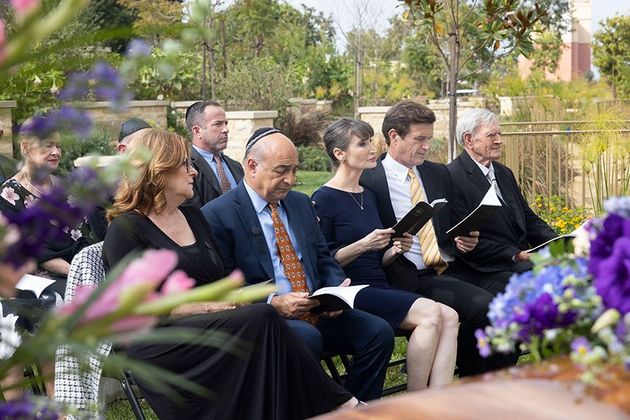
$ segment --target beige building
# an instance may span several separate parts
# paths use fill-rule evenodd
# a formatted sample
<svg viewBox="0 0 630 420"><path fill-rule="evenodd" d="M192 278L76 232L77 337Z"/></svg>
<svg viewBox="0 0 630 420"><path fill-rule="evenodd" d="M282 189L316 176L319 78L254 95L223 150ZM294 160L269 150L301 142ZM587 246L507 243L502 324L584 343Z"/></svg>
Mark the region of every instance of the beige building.
<svg viewBox="0 0 630 420"><path fill-rule="evenodd" d="M546 74L548 80L553 80L568 81L578 79L585 76L591 70L591 49L592 27L592 4L591 0L570 0L573 22L573 30L563 35L564 46L556 72ZM519 59L519 74L523 77L527 77L531 72L531 61L522 56Z"/></svg>

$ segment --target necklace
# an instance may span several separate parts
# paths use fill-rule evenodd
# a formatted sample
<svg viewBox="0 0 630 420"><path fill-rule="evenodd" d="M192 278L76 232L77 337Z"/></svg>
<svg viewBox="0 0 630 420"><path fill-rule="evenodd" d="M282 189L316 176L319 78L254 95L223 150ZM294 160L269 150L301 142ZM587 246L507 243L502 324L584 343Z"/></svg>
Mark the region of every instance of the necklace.
<svg viewBox="0 0 630 420"><path fill-rule="evenodd" d="M364 210L364 205L363 192L360 192L360 200L361 198L360 204L351 192L348 192L348 193L355 202L360 208L362 210Z"/></svg>
<svg viewBox="0 0 630 420"><path fill-rule="evenodd" d="M47 193L43 190L35 185L34 184L31 180L28 175L25 171L21 171L23 177L27 182L33 191L32 192L39 197ZM53 184L53 182L51 178L51 187Z"/></svg>

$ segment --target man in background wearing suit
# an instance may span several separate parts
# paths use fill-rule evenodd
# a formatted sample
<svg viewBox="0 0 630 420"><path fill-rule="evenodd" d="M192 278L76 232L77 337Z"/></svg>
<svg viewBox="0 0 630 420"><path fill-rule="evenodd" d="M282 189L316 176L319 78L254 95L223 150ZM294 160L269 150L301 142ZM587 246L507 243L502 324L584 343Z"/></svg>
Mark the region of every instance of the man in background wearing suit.
<svg viewBox="0 0 630 420"><path fill-rule="evenodd" d="M513 273L521 273L532 269L529 255L525 250L558 236L551 227L536 215L530 208L522 194L511 170L496 161L501 157L502 149L501 130L497 116L487 109L474 109L467 112L459 118L456 131L458 141L465 149L448 167L455 190L451 204L452 217L457 221L462 219L477 207L490 187L494 188L502 204L490 223L481 227L479 242L475 249L461 257L468 267L461 267L460 273L462 278L487 290L495 295L503 291Z"/></svg>
<svg viewBox="0 0 630 420"><path fill-rule="evenodd" d="M324 313L319 318L308 312L319 303L308 298L309 294L323 287L347 285L343 271L331 256L319 226L309 196L290 190L295 182L298 163L297 151L291 140L274 128L261 128L254 133L247 143L244 160L245 178L236 188L205 205L202 209L217 243L219 252L227 271L240 268L248 283L259 283L273 278L279 293L269 296L268 302L285 318L292 329L309 347L318 359L323 349L353 355L353 362L345 384L346 389L361 400L372 400L380 397L386 370L393 349L394 333L388 323L379 317L354 309Z"/></svg>
<svg viewBox="0 0 630 420"><path fill-rule="evenodd" d="M195 102L186 110L186 124L192 139L191 162L193 167L197 170L198 174L194 181L194 196L189 202L200 207L235 187L241 180L243 176L243 170L241 164L222 153L227 146L229 129L225 112L218 102L213 101Z"/></svg>
<svg viewBox="0 0 630 420"><path fill-rule="evenodd" d="M454 223L450 220L448 208L444 208L432 218L432 228L423 229L415 236L412 248L387 268L388 279L392 285L421 295L450 306L457 311L461 322L458 341L457 367L460 376L473 375L508 365L516 361L516 357L495 356L485 360L480 356L476 346L475 330L490 324L486 314L493 295L483 289L454 277L451 273L461 264L460 256L472 251L477 244L478 232L452 239L447 238L445 233ZM384 138L389 147L388 152L379 159L375 168L363 172L359 184L372 190L379 199L379 215L384 226L391 227L398 221L419 201L430 202L441 197L451 201L453 188L445 165L425 160L429 151L436 118L432 110L423 105L410 101L402 101L391 107L386 114L382 127Z"/></svg>

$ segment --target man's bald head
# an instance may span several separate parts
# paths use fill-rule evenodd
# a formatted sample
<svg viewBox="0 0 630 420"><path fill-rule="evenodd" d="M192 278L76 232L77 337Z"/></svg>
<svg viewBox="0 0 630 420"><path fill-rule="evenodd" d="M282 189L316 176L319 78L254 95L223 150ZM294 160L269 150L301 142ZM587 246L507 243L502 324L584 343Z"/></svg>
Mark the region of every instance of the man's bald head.
<svg viewBox="0 0 630 420"><path fill-rule="evenodd" d="M259 139L249 147L244 158L245 178L248 185L267 201L276 203L284 198L295 183L297 168L299 163L297 150L291 140L280 132L273 132Z"/></svg>

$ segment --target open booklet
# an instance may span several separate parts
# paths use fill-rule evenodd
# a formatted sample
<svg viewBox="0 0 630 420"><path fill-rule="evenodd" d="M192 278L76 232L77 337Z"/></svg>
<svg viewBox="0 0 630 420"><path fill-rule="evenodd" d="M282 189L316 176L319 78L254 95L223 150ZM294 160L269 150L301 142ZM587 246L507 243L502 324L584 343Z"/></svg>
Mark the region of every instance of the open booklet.
<svg viewBox="0 0 630 420"><path fill-rule="evenodd" d="M15 287L20 290L33 292L36 298L40 298L39 297L44 289L56 281L43 277L26 274L19 280Z"/></svg>
<svg viewBox="0 0 630 420"><path fill-rule="evenodd" d="M462 220L446 232L448 237L467 236L472 231L478 231L482 226L488 222L501 205L500 201L493 186L491 186L480 203L475 209Z"/></svg>
<svg viewBox="0 0 630 420"><path fill-rule="evenodd" d="M353 308L355 298L359 291L368 286L369 285L359 285L357 286L333 287L325 287L317 290L308 298L318 300L321 304L314 308L309 312L316 313L344 310Z"/></svg>
<svg viewBox="0 0 630 420"><path fill-rule="evenodd" d="M543 243L524 251L528 253L533 253L538 251L553 242L560 241L564 241L566 242L571 240L577 236L584 228L585 224L589 221L588 220L573 231L567 234L564 234L551 239Z"/></svg>
<svg viewBox="0 0 630 420"><path fill-rule="evenodd" d="M399 221L392 227L396 232L394 236L402 236L405 232L415 236L423 226L439 211L448 203L446 199L442 198L432 201L430 204L425 202L419 202Z"/></svg>

